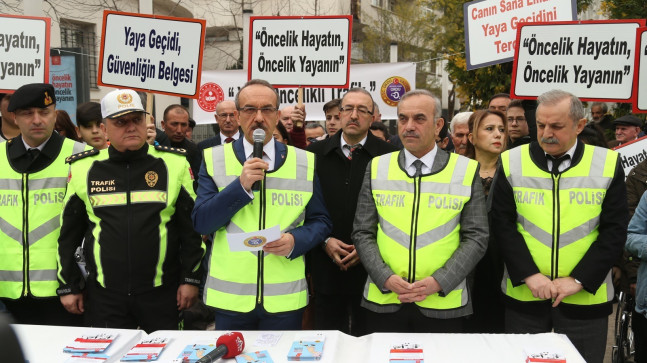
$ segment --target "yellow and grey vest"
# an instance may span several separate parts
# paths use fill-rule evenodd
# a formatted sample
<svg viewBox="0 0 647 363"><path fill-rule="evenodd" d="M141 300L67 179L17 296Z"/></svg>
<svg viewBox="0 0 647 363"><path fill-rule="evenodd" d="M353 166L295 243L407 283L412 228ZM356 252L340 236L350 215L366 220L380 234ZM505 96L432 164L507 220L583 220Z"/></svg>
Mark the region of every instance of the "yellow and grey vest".
<svg viewBox="0 0 647 363"><path fill-rule="evenodd" d="M59 218L67 184L68 167L65 163L66 156L83 151L85 145L65 138L57 158L43 170L33 173L18 173L9 164L7 152L10 143L5 143L0 149L0 168L3 172L0 182L0 297L14 299L30 294L36 297L47 297L56 296L57 280L57 245L60 229Z"/></svg>
<svg viewBox="0 0 647 363"><path fill-rule="evenodd" d="M437 173L420 177L409 177L398 163L399 151L372 159L371 168L371 181L372 193L378 215L377 243L383 259L395 274L411 282L417 281L429 276L444 265L458 247L460 242L460 219L463 206L471 199L471 190L477 167L477 162L455 154L450 154L447 165ZM459 308L468 304L468 293L464 279L454 290L445 292L444 298L437 293L429 296L425 300L415 303L421 308L442 310ZM372 281L369 276L364 291L364 298L373 303L381 305L400 304L396 292L383 293Z"/></svg>
<svg viewBox="0 0 647 363"><path fill-rule="evenodd" d="M585 145L581 160L557 176L540 169L531 159L529 145L523 145L503 153L501 157L504 174L512 188L517 212L517 229L524 239L535 263L541 273L552 280L561 277L568 277L592 244L597 240L600 215L606 192L615 174L618 153L606 149ZM605 303L613 298L613 289L610 270L605 280L594 295L583 290L562 300L565 304L588 305ZM539 301L525 284L513 287L506 270L502 282L502 291L508 296L520 301Z"/></svg>
<svg viewBox="0 0 647 363"><path fill-rule="evenodd" d="M293 259L261 252L230 252L226 236L230 233L251 232L279 225L281 232L287 232L303 224L305 217L305 208L312 196L314 185L314 154L289 146L285 161L279 169L267 173L259 191L254 191L254 199L238 211L231 219L229 223L215 232L212 251L208 267L209 275L205 287L204 300L207 305L220 309L239 312L250 312L259 304L269 313L277 313L297 310L307 306L308 299L304 260L303 256ZM236 157L233 147L233 142L222 146L206 149L204 155L207 171L214 181L220 192L231 183L236 182L242 171L242 165Z"/></svg>

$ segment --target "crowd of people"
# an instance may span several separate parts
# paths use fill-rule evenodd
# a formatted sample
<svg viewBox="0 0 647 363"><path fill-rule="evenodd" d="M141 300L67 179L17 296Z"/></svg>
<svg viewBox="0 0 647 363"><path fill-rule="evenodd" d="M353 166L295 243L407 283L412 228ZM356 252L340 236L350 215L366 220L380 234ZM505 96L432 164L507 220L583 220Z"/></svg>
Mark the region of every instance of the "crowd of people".
<svg viewBox="0 0 647 363"><path fill-rule="evenodd" d="M324 105L325 123L307 122L305 105L280 106L277 90L264 80L251 80L241 87L233 100L222 101L216 106L217 136L195 144L190 137L195 123L186 107L176 104L166 107L159 130L151 122L139 94L131 89L114 90L98 101L78 105L76 120L57 108L54 88L48 84L29 84L1 98L0 161L5 176L0 181L0 300L17 323L163 330L198 327L195 320L211 320L218 330L337 330L357 336L378 332L491 333L537 333L553 331L566 334L587 362L602 362L615 289L624 289L637 297L633 323L637 362L647 361L647 262L647 232L647 161L641 162L626 178L618 153L607 148L642 137L642 119L629 114L613 120L604 103L593 103L590 122L578 97L561 90L546 92L535 101L511 100L508 94L494 94L486 108L456 114L449 123L442 118L440 99L424 89L407 92L397 104L397 133L391 136L369 91L356 87ZM278 226L281 238L265 243L259 252L231 252L229 234L253 232ZM262 157L255 156L253 135L256 129L264 130ZM199 306L207 315L196 319Z"/></svg>

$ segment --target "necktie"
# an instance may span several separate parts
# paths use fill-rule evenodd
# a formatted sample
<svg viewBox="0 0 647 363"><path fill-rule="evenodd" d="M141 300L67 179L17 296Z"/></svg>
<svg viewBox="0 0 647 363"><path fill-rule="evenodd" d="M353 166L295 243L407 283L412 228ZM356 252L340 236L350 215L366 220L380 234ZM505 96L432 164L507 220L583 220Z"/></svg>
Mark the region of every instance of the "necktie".
<svg viewBox="0 0 647 363"><path fill-rule="evenodd" d="M570 159L570 156L566 154L558 158L556 158L550 155L547 155L548 158L552 160L552 167L551 171L553 175L555 175L559 174L559 167L563 161Z"/></svg>
<svg viewBox="0 0 647 363"><path fill-rule="evenodd" d="M234 141L235 139L232 137L228 137L225 139L225 143L230 143Z"/></svg>
<svg viewBox="0 0 647 363"><path fill-rule="evenodd" d="M421 160L417 159L412 164L415 168L415 172L414 177L418 177L422 175L422 169L423 163Z"/></svg>
<svg viewBox="0 0 647 363"><path fill-rule="evenodd" d="M349 150L348 159L348 160L352 160L354 151L362 148L362 145L358 143L359 144L351 145L348 144L344 145L344 147Z"/></svg>
<svg viewBox="0 0 647 363"><path fill-rule="evenodd" d="M29 157L32 162L37 158L40 153L40 150L36 148L30 148L27 152L27 153Z"/></svg>

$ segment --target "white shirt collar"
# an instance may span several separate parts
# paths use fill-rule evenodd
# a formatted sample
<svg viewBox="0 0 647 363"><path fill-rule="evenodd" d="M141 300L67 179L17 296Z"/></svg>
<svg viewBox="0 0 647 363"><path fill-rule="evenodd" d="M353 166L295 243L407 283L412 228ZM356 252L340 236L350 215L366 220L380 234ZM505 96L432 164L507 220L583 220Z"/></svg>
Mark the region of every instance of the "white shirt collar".
<svg viewBox="0 0 647 363"><path fill-rule="evenodd" d="M418 158L411 153L405 148L404 150L405 156L405 163L406 169L409 175L412 176L415 174L415 166L413 166L413 161L420 159L423 163L422 170L423 174L427 174L431 172L432 165L437 153L437 147L435 144L432 150L431 150L421 158Z"/></svg>
<svg viewBox="0 0 647 363"><path fill-rule="evenodd" d="M25 150L29 150L33 148L35 148L39 150L41 152L51 137L51 135L46 141L35 147L29 146L26 142L23 136L21 136L21 139L24 145L25 149Z"/></svg>
<svg viewBox="0 0 647 363"><path fill-rule="evenodd" d="M271 137L268 143L265 144L263 148L264 153L263 158L264 161L268 162L269 166L268 172L274 170L275 152L275 141L273 137ZM251 158L253 153L253 145L245 138L243 138L243 143L245 155L247 159Z"/></svg>
<svg viewBox="0 0 647 363"><path fill-rule="evenodd" d="M340 146L342 151L346 157L348 157L350 153L350 151L349 149L344 147L346 145L350 145L345 141L344 137L343 130L341 136L340 140L341 140ZM366 136L358 143L362 145L362 147L364 146L367 140L367 136Z"/></svg>
<svg viewBox="0 0 647 363"><path fill-rule="evenodd" d="M570 167L571 163L573 159L575 150L579 141L580 140L576 140L575 144L563 155L569 155L569 159L567 159L561 162L558 167L559 171L561 172ZM553 164L552 159L548 157L550 155L546 153L545 153L547 161L547 166L548 170L551 170Z"/></svg>
<svg viewBox="0 0 647 363"><path fill-rule="evenodd" d="M240 136L240 132L238 131L237 130L235 134L231 136L234 140L234 141L238 140ZM221 143L225 143L226 138L228 138L228 136L225 136L221 131L220 133Z"/></svg>

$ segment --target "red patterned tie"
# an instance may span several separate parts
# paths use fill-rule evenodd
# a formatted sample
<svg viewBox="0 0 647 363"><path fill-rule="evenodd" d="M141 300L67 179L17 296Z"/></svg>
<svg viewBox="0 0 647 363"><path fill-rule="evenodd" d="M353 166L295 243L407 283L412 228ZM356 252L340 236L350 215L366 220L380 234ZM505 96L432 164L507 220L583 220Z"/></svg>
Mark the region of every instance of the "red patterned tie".
<svg viewBox="0 0 647 363"><path fill-rule="evenodd" d="M230 143L234 141L235 139L232 137L228 137L225 139L225 143Z"/></svg>
<svg viewBox="0 0 647 363"><path fill-rule="evenodd" d="M362 149L362 145L358 143L358 144L353 145L349 145L347 144L343 146L349 150L348 159L348 160L352 160L353 156L353 152L358 149Z"/></svg>

